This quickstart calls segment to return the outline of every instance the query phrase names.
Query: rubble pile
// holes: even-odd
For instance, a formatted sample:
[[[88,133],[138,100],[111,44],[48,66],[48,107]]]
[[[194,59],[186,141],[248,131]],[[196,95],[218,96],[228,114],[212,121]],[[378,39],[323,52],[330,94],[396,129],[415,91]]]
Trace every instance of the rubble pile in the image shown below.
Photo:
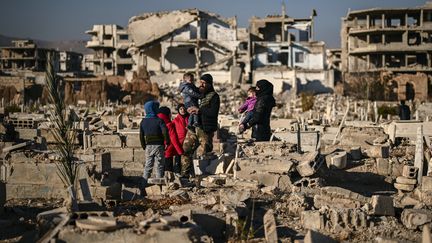
[[[376,119],[373,111],[367,113],[368,103],[328,95],[316,96],[312,112],[301,110],[301,99],[295,100],[280,109],[290,110],[296,119],[272,118],[273,135],[270,142],[257,142],[249,139],[250,131],[237,135],[238,120],[235,109],[246,94],[242,91],[231,91],[227,88],[222,93],[222,113],[219,118],[219,130],[212,155],[194,161],[195,178],[182,178],[171,172],[166,172],[164,179],[150,178],[145,189],[140,184],[145,156],[140,144],[138,127],[143,114],[142,105],[130,106],[115,104],[92,107],[71,107],[70,114],[75,120],[75,127],[78,134],[76,156],[79,161],[77,208],[74,212],[67,211],[71,203],[70,196],[57,173],[56,161],[60,160],[55,151],[55,140],[50,132],[52,125],[44,114],[13,113],[6,116],[2,125],[0,203],[0,233],[10,240],[16,234],[32,241],[54,239],[67,242],[116,241],[126,238],[133,242],[152,240],[164,242],[174,240],[185,242],[268,241],[291,241],[301,239],[307,242],[321,242],[316,240],[383,242],[387,240],[414,242],[422,238],[421,231],[432,223],[432,187],[429,140],[432,131],[431,123],[419,121],[395,121]],[[171,84],[171,88],[160,86],[164,103],[172,107],[176,104],[170,97],[177,89]]]

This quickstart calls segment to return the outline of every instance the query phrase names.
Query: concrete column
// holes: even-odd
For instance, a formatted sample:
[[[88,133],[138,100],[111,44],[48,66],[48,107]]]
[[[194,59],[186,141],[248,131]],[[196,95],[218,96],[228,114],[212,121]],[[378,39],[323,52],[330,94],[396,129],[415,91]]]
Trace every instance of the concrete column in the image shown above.
[[[385,26],[385,14],[382,14],[382,27],[384,30]]]
[[[367,15],[366,17],[367,25],[367,29],[370,29],[370,15]]]

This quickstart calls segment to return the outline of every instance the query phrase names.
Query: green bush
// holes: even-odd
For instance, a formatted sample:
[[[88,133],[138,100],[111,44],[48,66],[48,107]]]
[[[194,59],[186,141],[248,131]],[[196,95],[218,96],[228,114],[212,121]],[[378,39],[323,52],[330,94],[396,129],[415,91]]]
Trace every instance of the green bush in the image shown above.
[[[19,106],[15,104],[11,105],[5,107],[5,112],[6,114],[11,113],[21,112],[21,110],[20,106]]]
[[[378,114],[382,116],[383,117],[387,117],[387,115],[391,115],[394,116],[398,115],[398,107],[383,105],[378,107]]]

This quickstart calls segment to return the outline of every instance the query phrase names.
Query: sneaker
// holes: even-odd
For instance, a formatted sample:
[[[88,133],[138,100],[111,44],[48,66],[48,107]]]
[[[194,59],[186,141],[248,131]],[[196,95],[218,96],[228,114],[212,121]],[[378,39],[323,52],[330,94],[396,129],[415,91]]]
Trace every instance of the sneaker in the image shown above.
[[[239,134],[243,134],[245,131],[244,127],[239,127]]]

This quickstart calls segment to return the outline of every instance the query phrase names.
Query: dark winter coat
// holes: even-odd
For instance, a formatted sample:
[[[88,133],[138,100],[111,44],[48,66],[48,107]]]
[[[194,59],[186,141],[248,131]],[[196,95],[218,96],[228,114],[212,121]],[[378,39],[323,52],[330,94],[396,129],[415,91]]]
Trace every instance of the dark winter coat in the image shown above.
[[[147,145],[158,145],[169,144],[170,142],[167,129],[164,121],[157,117],[158,107],[159,109],[159,102],[149,101],[144,106],[146,114],[145,118],[141,120],[140,129],[140,140],[142,148],[145,149]]]
[[[181,93],[182,98],[183,96],[183,101],[186,108],[187,108],[194,107],[192,106],[198,107],[198,100],[202,97],[200,93],[198,88],[192,83],[190,83],[183,81],[180,85],[179,90]]]
[[[201,103],[199,109],[200,126],[203,130],[204,132],[208,133],[217,131],[218,127],[218,117],[220,105],[220,99],[219,95],[215,92],[213,88],[210,88],[206,93],[201,101]]]
[[[271,136],[270,118],[272,110],[276,105],[275,100],[273,96],[273,85],[269,81],[265,80],[261,80],[256,83],[256,87],[258,87],[257,94],[257,101],[254,108],[253,112],[253,116],[251,120],[247,123],[247,127],[252,127],[252,137],[259,141],[269,141]]]

